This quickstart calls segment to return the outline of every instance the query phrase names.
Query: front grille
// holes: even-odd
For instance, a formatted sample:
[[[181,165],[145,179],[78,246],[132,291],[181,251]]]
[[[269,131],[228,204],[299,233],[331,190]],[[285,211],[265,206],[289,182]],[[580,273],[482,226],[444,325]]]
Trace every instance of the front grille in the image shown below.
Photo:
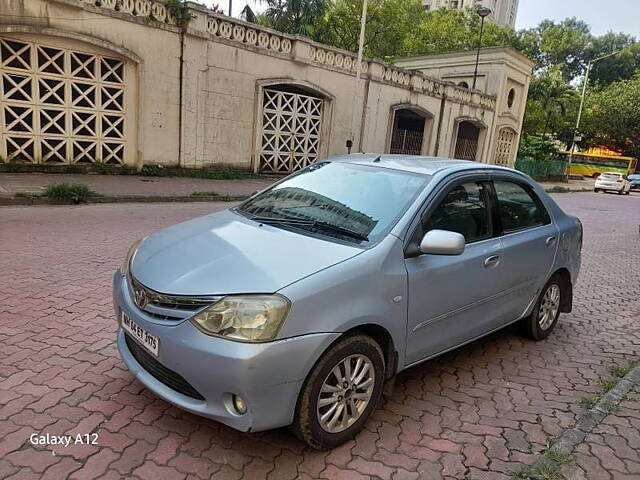
[[[125,334],[125,342],[131,354],[144,369],[156,379],[172,389],[186,396],[196,399],[205,401],[205,399],[199,392],[180,375],[164,366],[127,334]]]
[[[183,320],[192,316],[199,311],[218,301],[222,297],[214,296],[209,296],[195,297],[163,294],[155,291],[145,286],[135,279],[133,276],[129,275],[128,280],[130,295],[136,305],[140,310],[153,317],[163,320],[173,320],[178,321]]]

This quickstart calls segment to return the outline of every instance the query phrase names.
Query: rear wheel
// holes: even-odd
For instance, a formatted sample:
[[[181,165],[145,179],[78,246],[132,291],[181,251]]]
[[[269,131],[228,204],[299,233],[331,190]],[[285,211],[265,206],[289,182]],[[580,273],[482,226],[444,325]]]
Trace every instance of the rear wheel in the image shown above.
[[[599,193],[599,189],[595,188],[594,189],[594,193]]]
[[[383,387],[385,366],[383,353],[379,345],[370,337],[363,335],[353,335],[341,339],[326,352],[314,367],[307,378],[300,395],[292,428],[295,434],[310,446],[316,449],[331,449],[351,439],[360,431],[379,402]]]
[[[562,287],[561,280],[559,275],[554,275],[547,283],[542,290],[531,315],[523,320],[524,333],[530,338],[537,341],[547,338],[556,326],[559,317],[562,298]]]

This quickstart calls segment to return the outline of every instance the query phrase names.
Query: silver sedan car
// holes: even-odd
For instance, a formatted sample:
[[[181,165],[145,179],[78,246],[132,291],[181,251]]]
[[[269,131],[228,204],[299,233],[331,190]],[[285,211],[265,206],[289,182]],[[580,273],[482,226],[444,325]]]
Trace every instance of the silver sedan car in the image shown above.
[[[531,178],[511,169],[465,161],[409,156],[356,154],[314,164],[288,177],[236,207],[161,230],[135,243],[112,281],[118,323],[117,344],[123,360],[136,378],[161,398],[181,408],[244,431],[257,431],[289,425],[303,441],[316,448],[332,448],[352,438],[363,426],[383,395],[391,392],[395,374],[516,322],[534,341],[546,338],[556,326],[560,312],[569,312],[581,262],[582,226],[577,218],[567,215]]]

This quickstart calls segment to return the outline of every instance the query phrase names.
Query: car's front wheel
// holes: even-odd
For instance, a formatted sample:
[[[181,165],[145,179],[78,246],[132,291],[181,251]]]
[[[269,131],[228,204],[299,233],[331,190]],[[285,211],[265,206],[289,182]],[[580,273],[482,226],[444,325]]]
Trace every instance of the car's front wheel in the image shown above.
[[[529,317],[523,319],[523,325],[526,335],[530,338],[537,341],[547,338],[556,326],[559,316],[562,303],[562,287],[560,275],[554,275],[547,283],[542,290],[534,307],[533,311]]]
[[[351,439],[361,430],[371,413],[378,405],[383,388],[385,365],[383,353],[379,345],[371,338],[365,335],[350,335],[336,342],[322,357],[313,368],[306,380],[298,401],[295,418],[292,428],[298,437],[312,447],[318,449],[328,449],[333,448]]]

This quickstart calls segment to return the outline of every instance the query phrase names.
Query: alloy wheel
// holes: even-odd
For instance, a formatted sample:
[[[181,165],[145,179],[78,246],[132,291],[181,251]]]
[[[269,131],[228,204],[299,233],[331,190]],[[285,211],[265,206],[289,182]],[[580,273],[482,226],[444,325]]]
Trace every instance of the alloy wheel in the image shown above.
[[[359,419],[369,404],[375,385],[375,374],[373,364],[369,358],[361,354],[355,354],[345,358],[338,363],[325,378],[319,393],[317,403],[317,418],[322,429],[329,433],[338,433],[347,429]]]
[[[539,327],[543,330],[547,330],[552,325],[556,318],[560,305],[560,288],[557,284],[553,284],[548,287],[545,293],[540,304],[538,318]]]

